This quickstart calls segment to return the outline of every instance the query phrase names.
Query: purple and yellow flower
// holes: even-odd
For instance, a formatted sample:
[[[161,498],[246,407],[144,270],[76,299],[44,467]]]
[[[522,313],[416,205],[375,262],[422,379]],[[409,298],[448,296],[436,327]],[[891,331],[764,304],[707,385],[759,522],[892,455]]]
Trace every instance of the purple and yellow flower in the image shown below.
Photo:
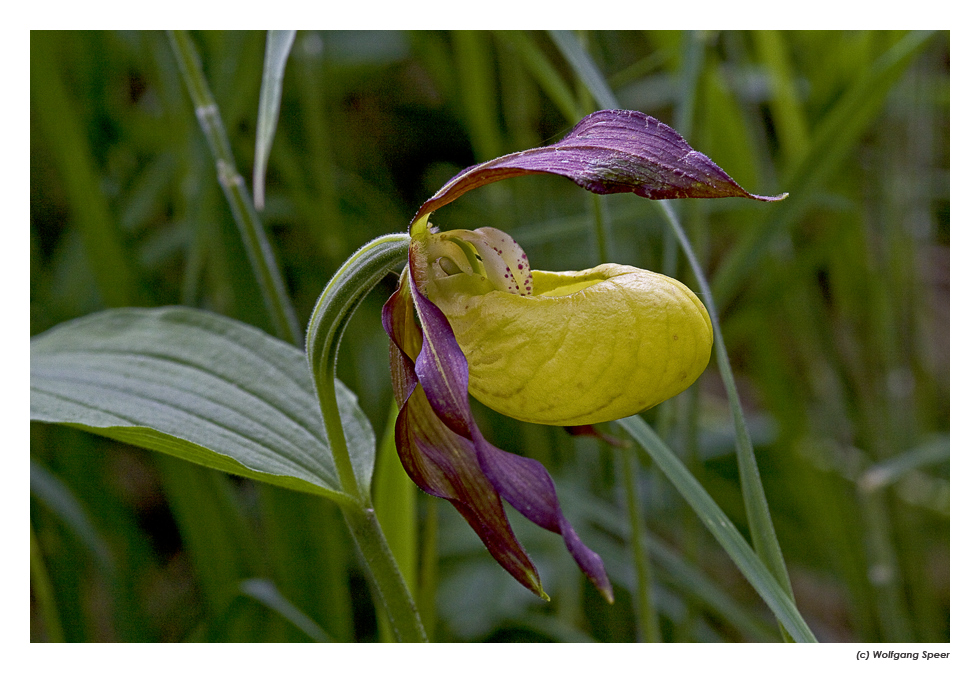
[[[423,491],[453,503],[501,566],[531,591],[546,598],[536,568],[513,533],[503,506],[504,500],[535,524],[561,535],[574,560],[608,601],[613,591],[599,556],[582,542],[560,510],[554,483],[538,461],[500,450],[485,440],[470,411],[469,394],[493,410],[523,421],[560,426],[587,426],[639,413],[683,391],[704,371],[710,357],[713,335],[709,315],[697,296],[679,281],[634,267],[608,263],[581,272],[532,271],[522,248],[507,234],[491,227],[440,232],[429,223],[431,213],[471,189],[507,178],[536,173],[558,174],[597,194],[632,192],[650,199],[740,197],[771,201],[782,198],[750,195],[704,155],[694,151],[672,128],[640,112],[604,110],[585,117],[559,143],[501,157],[463,170],[420,207],[410,227],[409,259],[396,291],[383,308],[383,323],[390,338],[391,379],[399,409],[395,443],[406,472]]]

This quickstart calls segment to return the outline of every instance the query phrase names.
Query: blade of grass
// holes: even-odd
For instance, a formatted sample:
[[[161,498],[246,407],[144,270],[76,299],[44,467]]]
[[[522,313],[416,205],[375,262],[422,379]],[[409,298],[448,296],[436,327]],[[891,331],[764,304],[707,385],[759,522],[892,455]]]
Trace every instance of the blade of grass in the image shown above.
[[[685,395],[666,400],[657,411],[657,429],[670,426],[674,432],[670,437],[693,475],[697,478],[703,475],[703,465],[697,449],[699,428],[701,379],[699,377]],[[681,39],[680,51],[682,60],[676,76],[679,82],[677,106],[674,113],[674,128],[684,137],[692,140],[695,110],[699,103],[699,90],[705,62],[704,33],[697,31],[685,31]],[[703,532],[691,510],[685,510],[681,519],[682,539],[685,559],[693,564],[698,560],[700,547],[703,542]],[[672,277],[679,277],[678,242],[676,236],[663,236],[662,273]],[[695,200],[687,204],[684,212],[689,228],[699,233],[695,238],[700,251],[707,245],[705,230],[699,216],[703,213],[702,202]],[[681,642],[692,639],[702,607],[693,601],[688,608],[685,618],[677,627],[675,639]],[[750,626],[755,620],[742,618],[733,621],[746,632],[750,632]],[[766,641],[766,637],[757,633],[752,635],[758,641]],[[723,595],[731,604],[736,602]]]
[[[195,569],[195,573],[213,615],[221,613],[235,596],[238,582],[262,572],[258,542],[244,518],[242,509],[236,501],[232,483],[226,475],[169,456],[157,455],[156,462],[167,499],[177,524],[183,544]]]
[[[936,437],[922,445],[871,466],[861,476],[858,482],[861,489],[868,492],[880,489],[898,481],[904,475],[918,468],[937,463],[948,462],[950,458],[950,440],[947,436]]]
[[[325,499],[280,488],[266,487],[259,490],[258,501],[264,551],[272,572],[271,577],[280,593],[312,619],[336,641],[352,642],[355,636],[349,576],[353,548],[339,509]]]
[[[752,31],[751,35],[762,62],[768,70],[769,84],[772,90],[772,108],[773,124],[781,148],[790,164],[797,164],[806,156],[809,149],[809,135],[805,119],[795,89],[790,65],[783,33],[777,31]]]
[[[48,642],[64,642],[65,640],[57,607],[54,589],[45,562],[43,552],[38,544],[32,523],[30,531],[30,556],[31,586],[39,605]]]
[[[420,543],[418,581],[418,597],[416,601],[426,633],[435,633],[437,614],[437,598],[439,571],[439,558],[438,543],[439,519],[438,514],[439,500],[431,497],[426,499],[424,526]]]
[[[494,74],[491,69],[492,59],[487,57],[491,44],[487,35],[479,31],[464,31],[453,32],[453,44],[460,70],[460,91],[472,144],[478,162],[486,161],[503,154],[503,141],[497,121],[497,93],[494,84]]]
[[[296,35],[295,30],[270,30],[267,34],[267,38],[257,122],[255,158],[253,168],[253,189],[255,210],[263,210],[265,198],[265,179],[267,164],[276,130],[280,108],[283,77],[287,60]]]
[[[581,46],[576,36],[570,31],[549,31],[550,36],[562,54],[574,70],[581,82],[585,85],[600,108],[607,109],[615,109],[619,107],[616,98],[591,58]]]
[[[685,31],[682,40],[683,53],[681,71],[679,75],[679,97],[674,118],[674,127],[684,138],[689,138],[692,132],[694,123],[694,113],[697,101],[698,84],[700,79],[704,57],[703,37],[699,31]]]
[[[788,170],[785,183],[781,187],[792,196],[783,205],[768,211],[759,227],[750,234],[741,238],[713,276],[718,305],[725,307],[732,298],[743,279],[754,269],[759,258],[778,234],[791,226],[803,216],[826,179],[852,150],[862,134],[875,119],[890,89],[933,36],[927,32],[911,32],[878,59],[869,73],[855,82],[813,132],[808,153]]]
[[[816,642],[815,638],[790,597],[758,556],[738,532],[734,525],[704,489],[649,426],[638,415],[617,421],[650,456],[697,514],[701,520],[760,596],[771,609],[780,623],[796,642]]]
[[[132,264],[132,255],[125,250],[100,183],[100,177],[94,164],[92,148],[88,147],[81,121],[76,112],[80,104],[72,100],[60,73],[55,48],[57,34],[42,31],[34,34],[31,40],[31,107],[48,142],[64,182],[72,215],[83,241],[90,269],[95,278],[102,301],[108,308],[140,303],[136,282],[137,276]]]
[[[204,75],[196,48],[186,31],[173,31],[169,33],[174,54],[179,64],[198,119],[216,163],[217,175],[238,227],[256,278],[262,291],[264,303],[272,321],[276,336],[295,345],[302,345],[302,339],[298,323],[270,243],[248,195],[244,180],[235,167],[234,156],[217,106]]]
[[[768,642],[779,638],[776,629],[757,613],[737,600],[698,567],[696,560],[683,556],[647,529],[643,538],[645,552],[658,570],[662,582],[690,596],[687,607],[688,613],[697,605],[702,613],[706,611],[713,613],[713,618],[720,618],[727,621],[740,631],[746,639],[761,642]],[[630,533],[628,523],[624,522],[619,509],[600,499],[587,495],[576,502],[583,514],[597,529],[606,531],[615,536],[626,538]],[[677,636],[678,625],[674,624],[673,642],[687,642]],[[692,517],[696,518],[696,513],[692,509],[688,509]],[[610,556],[597,549],[604,559]]]
[[[417,500],[418,489],[408,476],[401,464],[396,450],[394,432],[398,409],[393,403],[385,431],[379,444],[373,487],[375,508],[379,522],[410,592],[415,598],[418,606],[418,545]],[[378,615],[379,625],[387,642],[393,642],[389,625],[383,615]],[[420,617],[425,621],[420,609]]]
[[[640,642],[663,642],[657,614],[655,599],[655,588],[651,578],[651,573],[644,544],[646,527],[642,516],[642,505],[636,482],[637,463],[635,446],[628,446],[619,451],[622,468],[622,477],[629,516],[630,534],[629,536],[637,588],[635,600],[638,617],[638,633]],[[647,600],[639,600],[643,596]]]
[[[714,329],[715,353],[728,398],[736,435],[736,452],[743,497],[753,544],[767,567],[777,579],[785,592],[792,598],[792,588],[773,525],[741,404],[724,340],[717,311],[709,285],[684,231],[669,204],[661,200],[659,204],[685,254],[697,280],[702,300],[710,315]]]
[[[314,237],[322,247],[331,268],[339,267],[351,249],[348,240],[350,222],[345,226],[341,213],[339,181],[342,173],[337,163],[338,151],[334,133],[337,125],[333,111],[338,105],[337,95],[330,77],[326,77],[323,38],[319,33],[305,32],[298,42],[296,53],[300,76],[294,86],[301,105],[297,113],[301,115],[304,133],[302,158],[306,161],[297,168],[289,165],[299,164],[289,143],[283,143],[279,149],[289,149],[290,161],[282,161],[282,152],[277,159],[277,166],[283,175],[283,180],[291,185],[294,199],[303,198],[297,205],[302,214],[302,221],[315,230]],[[313,188],[309,194],[305,188],[307,175]],[[357,197],[351,190],[344,190],[345,198]],[[385,229],[379,221],[379,231]]]
[[[861,513],[864,523],[865,552],[867,556],[867,573],[875,598],[882,639],[889,642],[911,642],[915,639],[904,584],[901,580],[902,569],[899,562],[898,553],[893,541],[893,518],[883,492],[879,490],[865,491],[859,490],[858,497]]]
[[[30,463],[30,493],[53,512],[90,552],[102,571],[108,574],[115,572],[114,563],[107,544],[105,540],[96,528],[81,502],[61,480],[46,468],[32,459]]]
[[[498,36],[507,44],[516,51],[527,69],[548,97],[558,108],[570,124],[574,124],[584,116],[584,112],[580,108],[570,88],[558,72],[551,64],[542,51],[524,31],[498,31]]]
[[[336,642],[320,626],[301,610],[283,596],[273,582],[264,578],[251,578],[241,582],[238,587],[240,595],[251,598],[280,616],[305,634],[315,642]]]

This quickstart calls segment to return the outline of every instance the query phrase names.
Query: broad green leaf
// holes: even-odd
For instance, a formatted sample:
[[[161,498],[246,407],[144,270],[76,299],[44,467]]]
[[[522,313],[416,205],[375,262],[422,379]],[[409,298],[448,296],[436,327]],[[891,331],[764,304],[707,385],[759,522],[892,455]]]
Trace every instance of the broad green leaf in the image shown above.
[[[269,30],[267,36],[266,47],[258,113],[255,156],[253,174],[253,189],[255,208],[261,211],[264,207],[264,185],[267,164],[278,121],[282,90],[282,84],[286,63],[295,38],[296,30]]]
[[[31,419],[69,425],[236,475],[340,500],[344,499],[329,448],[304,352],[243,323],[196,309],[169,307],[154,309],[119,309],[95,314],[59,326],[31,340]],[[337,396],[345,435],[352,452],[373,458],[375,437],[353,394],[337,381]]]
[[[815,638],[793,602],[725,514],[687,469],[644,421],[638,415],[617,421],[650,456],[687,502],[771,610],[782,625],[796,642],[816,642]]]

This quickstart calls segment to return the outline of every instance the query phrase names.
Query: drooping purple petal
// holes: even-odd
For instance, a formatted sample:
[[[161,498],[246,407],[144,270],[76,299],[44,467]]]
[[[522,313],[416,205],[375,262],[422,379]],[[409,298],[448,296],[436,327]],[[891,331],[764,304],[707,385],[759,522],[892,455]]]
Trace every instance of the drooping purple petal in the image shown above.
[[[613,601],[612,589],[605,572],[601,557],[585,545],[564,516],[559,505],[554,484],[547,470],[538,461],[501,450],[490,444],[483,438],[478,429],[474,428],[475,442],[477,446],[480,466],[503,498],[522,514],[536,525],[561,535],[567,548],[578,565],[608,601]]]
[[[415,372],[433,411],[452,433],[470,441],[475,450],[480,467],[497,492],[522,514],[537,525],[561,535],[574,560],[607,600],[612,601],[612,589],[600,557],[584,545],[562,513],[554,485],[546,469],[537,461],[500,450],[485,440],[473,418],[469,404],[467,362],[443,313],[419,291],[410,272],[409,279],[412,294],[422,327],[423,338],[420,352],[415,364]]]
[[[382,314],[383,324],[391,339],[390,356],[393,386],[399,409],[395,431],[399,456],[408,474],[418,486],[431,495],[448,500],[467,521],[499,564],[528,589],[546,599],[537,570],[511,528],[497,490],[483,472],[473,442],[452,432],[434,413],[415,375],[413,359],[417,357],[422,345],[422,334],[414,319],[414,310],[409,289],[403,281],[385,305]]]
[[[419,209],[413,221],[451,202],[466,192],[489,183],[525,174],[548,173],[567,177],[582,187],[598,194],[629,192],[653,199],[741,197],[765,201],[781,200],[786,194],[774,197],[753,195],[747,192],[705,155],[692,149],[676,131],[654,118],[639,112],[622,110],[602,110],[589,115],[579,122],[565,138],[553,145],[510,154],[463,170],[445,185]]]

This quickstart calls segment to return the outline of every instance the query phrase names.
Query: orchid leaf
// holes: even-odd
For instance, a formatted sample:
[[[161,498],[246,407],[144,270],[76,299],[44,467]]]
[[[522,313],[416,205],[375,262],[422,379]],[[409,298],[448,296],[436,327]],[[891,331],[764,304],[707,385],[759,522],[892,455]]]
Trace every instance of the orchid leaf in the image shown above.
[[[153,309],[119,309],[91,315],[59,326],[31,340],[31,420],[69,425],[219,470],[271,484],[343,500],[304,352],[255,328],[214,314],[182,306]],[[361,452],[373,452],[374,435],[353,394],[337,381],[338,401],[347,442]]]
[[[587,116],[575,126],[569,134],[556,144],[506,155],[463,170],[447,183],[421,207],[414,218],[415,222],[470,190],[501,180],[526,174],[547,173],[567,177],[583,188],[600,195],[629,192],[651,199],[743,197],[763,201],[781,200],[786,194],[773,197],[749,194],[705,155],[692,149],[681,136],[667,125],[643,113],[623,110],[601,110]]]

